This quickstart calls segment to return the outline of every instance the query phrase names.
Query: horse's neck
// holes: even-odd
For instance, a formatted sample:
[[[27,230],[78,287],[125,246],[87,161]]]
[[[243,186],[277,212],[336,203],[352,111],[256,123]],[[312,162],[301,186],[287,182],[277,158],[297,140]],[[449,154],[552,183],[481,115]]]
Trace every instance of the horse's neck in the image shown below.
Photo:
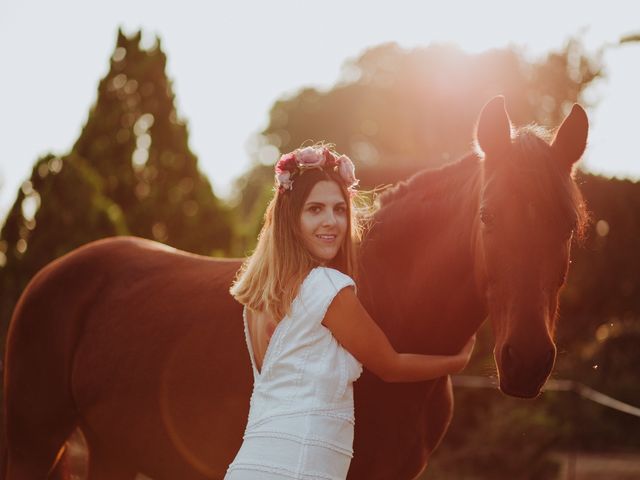
[[[476,213],[479,199],[480,167],[465,167],[464,171],[456,170],[454,165],[450,171],[452,175],[462,175],[449,188],[423,197],[417,184],[407,186],[416,190],[392,202],[378,211],[362,246],[362,268],[360,296],[365,306],[398,348],[435,353],[446,353],[457,348],[480,324],[485,317],[484,307],[476,279],[475,252]]]

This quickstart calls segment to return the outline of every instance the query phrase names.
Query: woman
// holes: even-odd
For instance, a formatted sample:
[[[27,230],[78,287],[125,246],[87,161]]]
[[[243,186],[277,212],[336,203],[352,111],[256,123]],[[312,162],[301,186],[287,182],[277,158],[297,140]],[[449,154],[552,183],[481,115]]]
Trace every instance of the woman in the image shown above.
[[[363,365],[383,380],[393,382],[425,381],[462,370],[468,361],[475,339],[470,340],[459,354],[452,356],[437,356],[397,353],[360,303],[355,293],[355,244],[359,230],[352,206],[357,182],[351,160],[320,145],[297,150],[281,157],[276,166],[276,192],[268,207],[256,250],[245,262],[230,292],[244,307],[243,316],[246,340],[254,375],[254,386],[243,444],[227,471],[226,480],[263,479],[345,479],[352,456],[354,416],[352,383],[359,377]]]

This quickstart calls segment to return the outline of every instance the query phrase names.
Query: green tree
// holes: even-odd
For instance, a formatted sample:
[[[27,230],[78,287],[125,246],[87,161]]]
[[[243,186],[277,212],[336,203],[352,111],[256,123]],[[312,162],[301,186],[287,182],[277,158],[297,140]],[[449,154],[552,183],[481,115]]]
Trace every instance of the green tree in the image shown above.
[[[21,292],[35,273],[52,260],[87,242],[112,235],[131,234],[157,240],[181,249],[205,255],[226,253],[229,249],[231,237],[230,213],[216,198],[206,177],[198,170],[197,159],[188,147],[188,131],[184,121],[177,117],[171,85],[165,74],[166,57],[161,50],[159,39],[149,51],[140,47],[141,31],[128,38],[119,30],[108,74],[99,84],[97,100],[77,141],[69,153],[61,157],[48,155],[37,161],[29,180],[24,182],[0,232],[0,292],[0,316],[3,344],[9,319]]]
[[[278,154],[293,150],[306,143],[323,140],[335,144],[337,150],[350,156],[356,164],[362,187],[367,188],[400,180],[423,168],[437,167],[456,159],[471,148],[471,136],[478,113],[486,101],[497,94],[505,94],[514,123],[521,124],[536,122],[543,125],[557,125],[574,102],[582,100],[581,92],[601,75],[599,56],[587,54],[578,40],[572,39],[561,49],[538,60],[528,60],[523,52],[514,48],[497,49],[470,55],[452,44],[404,49],[393,43],[376,46],[343,64],[341,79],[326,92],[304,87],[298,94],[276,101],[271,109],[269,125],[255,138],[254,167],[238,185],[242,192],[240,216],[246,225],[245,232],[254,239],[265,207],[265,194],[255,191],[271,187],[272,166]],[[255,201],[264,202],[255,207]]]
[[[92,166],[105,181],[105,194],[122,208],[131,234],[161,241],[178,248],[201,254],[222,253],[229,249],[231,234],[229,214],[214,195],[208,180],[198,169],[197,159],[188,146],[188,130],[185,122],[177,116],[171,84],[165,75],[166,57],[157,38],[155,47],[148,50],[140,49],[141,32],[128,38],[119,30],[116,48],[111,59],[111,70],[99,84],[97,102],[91,110],[88,120],[72,151],[82,157],[89,159]]]
[[[309,139],[322,139],[336,144],[338,150],[346,153],[363,167],[388,164],[408,164],[419,168],[442,165],[468,151],[470,135],[480,109],[487,100],[498,94],[505,94],[514,121],[519,124],[534,122],[544,125],[557,125],[572,104],[580,99],[581,91],[601,74],[598,59],[586,55],[579,41],[571,39],[561,51],[551,53],[539,61],[528,61],[522,52],[513,48],[499,49],[477,54],[469,54],[452,45],[436,45],[405,50],[395,44],[386,44],[369,49],[356,59],[345,62],[342,78],[335,87],[325,93],[306,88],[293,98],[277,101],[271,110],[270,123],[263,133],[268,142],[284,151],[292,150]]]
[[[14,205],[9,212],[2,230],[0,249],[4,255],[4,264],[0,271],[0,313],[2,317],[4,333],[17,299],[30,279],[43,266],[59,256],[78,246],[101,237],[128,233],[121,209],[102,193],[102,180],[82,157],[69,155],[62,158],[48,155],[38,160],[28,181],[23,182]]]

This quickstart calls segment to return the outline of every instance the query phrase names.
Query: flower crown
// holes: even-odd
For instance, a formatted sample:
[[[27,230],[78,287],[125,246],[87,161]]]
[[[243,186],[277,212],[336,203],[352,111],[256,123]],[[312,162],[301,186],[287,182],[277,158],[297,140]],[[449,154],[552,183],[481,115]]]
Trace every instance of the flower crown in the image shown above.
[[[297,149],[292,152],[282,155],[275,166],[275,180],[279,192],[282,193],[293,188],[293,182],[295,177],[301,174],[306,170],[314,168],[323,169],[329,169],[338,173],[350,194],[355,194],[355,188],[358,184],[359,180],[355,178],[355,168],[353,163],[348,156],[344,155],[337,156],[326,147],[306,147],[301,149]]]

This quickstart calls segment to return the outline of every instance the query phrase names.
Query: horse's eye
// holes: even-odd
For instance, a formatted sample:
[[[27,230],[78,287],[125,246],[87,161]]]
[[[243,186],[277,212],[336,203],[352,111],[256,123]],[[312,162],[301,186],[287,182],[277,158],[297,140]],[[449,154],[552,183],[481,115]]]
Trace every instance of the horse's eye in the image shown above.
[[[483,224],[488,227],[492,226],[495,222],[495,218],[494,214],[490,212],[487,209],[483,208],[480,211],[480,219]]]

